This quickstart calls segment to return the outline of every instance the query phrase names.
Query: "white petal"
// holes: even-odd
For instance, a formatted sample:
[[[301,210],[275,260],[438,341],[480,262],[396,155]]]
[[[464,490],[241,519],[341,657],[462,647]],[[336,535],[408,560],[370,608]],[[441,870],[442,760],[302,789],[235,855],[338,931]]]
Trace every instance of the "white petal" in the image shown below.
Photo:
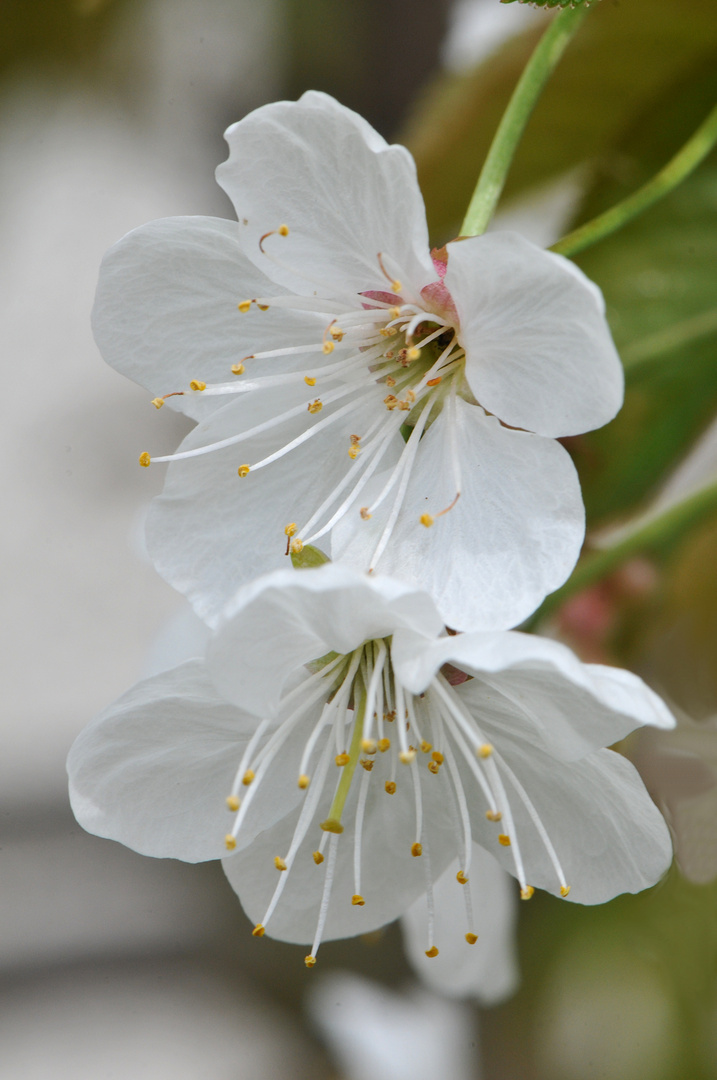
[[[177,858],[190,862],[219,858],[226,853],[223,839],[232,822],[225,804],[246,742],[256,728],[257,720],[222,700],[216,693],[201,661],[192,660],[138,684],[87,726],[74,743],[68,758],[71,802],[76,818],[87,831],[118,841],[145,855]],[[251,842],[258,829],[286,813],[297,800],[295,779],[288,785],[287,774],[283,773],[269,803],[257,800],[258,818],[242,835],[242,842]]]
[[[474,844],[468,885],[460,885],[456,879],[456,867],[449,867],[435,884],[434,897],[436,908],[436,943],[439,949],[438,957],[427,958],[425,954],[428,922],[426,901],[424,896],[413,903],[402,919],[406,953],[417,974],[434,990],[449,997],[472,997],[487,1006],[508,998],[517,988],[519,979],[515,938],[515,927],[518,901],[514,881],[485,849]],[[478,942],[470,946],[464,938],[467,927],[464,893],[469,888],[474,919],[472,930],[478,934]]]
[[[614,346],[596,287],[568,260],[538,248],[516,233],[493,233],[450,244],[445,283],[455,302],[461,323],[460,339],[466,351],[466,376],[479,403],[509,425],[553,437],[567,436],[597,428],[611,420],[622,405],[624,384],[622,366]]]
[[[409,766],[400,766],[395,795],[386,794],[383,787],[389,765],[382,756],[372,771],[363,828],[361,891],[366,906],[353,906],[355,814],[361,769],[356,771],[343,816],[344,832],[339,836],[335,876],[324,940],[366,933],[395,920],[426,888],[426,873],[435,880],[456,855],[455,828],[451,808],[442,800],[439,785],[422,784],[425,828],[424,855],[414,858],[410,852],[415,836],[414,798]],[[329,797],[316,814],[293,864],[281,899],[266,931],[269,935],[280,940],[310,944],[315,933],[327,866],[327,859],[318,867],[311,856],[323,835],[318,823],[327,817]],[[253,845],[223,860],[224,869],[249,918],[256,924],[262,920],[279,878],[273,856],[287,856],[297,817],[293,814],[264,832]]]
[[[264,349],[320,343],[329,316],[273,308],[263,313],[254,306],[245,314],[236,307],[241,300],[275,295],[278,289],[243,255],[240,246],[240,224],[215,218],[188,217],[158,220],[130,232],[107,252],[102,264],[93,313],[93,332],[105,361],[158,396],[184,390],[184,396],[168,398],[167,405],[198,420],[226,404],[226,398],[190,391],[189,381],[232,382],[231,366],[250,354]],[[275,374],[312,360],[302,355],[247,363],[247,375]]]
[[[555,441],[505,428],[481,409],[458,399],[453,434],[462,476],[461,497],[452,509],[426,529],[419,520],[424,511],[434,515],[451,503],[456,493],[450,428],[445,411],[429,429],[419,448],[400,517],[377,570],[422,587],[432,595],[448,626],[463,630],[506,629],[524,620],[548,594],[564,582],[575,564],[584,534],[584,513],[577,474],[567,452]],[[368,566],[393,502],[390,496],[369,521],[362,521],[355,509],[333,529],[332,557],[355,566]],[[362,493],[361,503],[370,503],[371,493]]]
[[[515,736],[506,738],[499,725],[493,726],[485,716],[478,717],[498,754],[505,759],[532,801],[556,851],[571,890],[568,899],[585,904],[602,903],[621,893],[640,891],[655,884],[668,869],[673,855],[668,829],[632,764],[613,750],[601,749],[576,762],[558,762],[534,745]],[[560,896],[560,883],[532,820],[508,779],[504,777],[528,883]],[[497,825],[486,820],[478,799],[469,802],[474,839],[493,853],[507,871],[515,873],[511,847],[501,847],[496,834],[506,828],[504,821]],[[463,763],[464,787],[472,782]]]
[[[151,506],[147,527],[148,549],[159,572],[178,590],[188,596],[199,615],[211,624],[229,599],[241,585],[259,575],[287,565],[285,527],[292,522],[303,524],[349,469],[359,463],[348,458],[349,432],[366,430],[375,414],[375,403],[366,404],[267,467],[240,479],[236,470],[241,464],[259,461],[302,433],[314,420],[302,406],[313,397],[305,390],[286,387],[259,391],[232,402],[192,431],[179,448],[182,452],[245,431],[298,404],[301,414],[264,433],[232,447],[170,464],[163,493]],[[388,452],[386,461],[394,460],[404,442],[397,434],[395,447]],[[323,420],[334,408],[327,406],[317,417]]]
[[[430,642],[402,629],[393,637],[392,658],[397,675],[413,693],[423,692],[442,665],[449,662],[476,678],[462,686],[461,693],[476,716],[486,717],[503,731],[516,732],[558,758],[571,760],[618,741],[641,724],[669,730],[676,722],[666,705],[636,674],[620,669],[582,663],[567,647],[558,642],[518,632],[463,634]]]
[[[222,615],[222,621],[209,650],[208,663],[217,687],[226,698],[259,715],[276,715],[285,682],[298,667],[332,652],[348,654],[365,641],[387,637],[400,627],[414,627],[430,637],[442,631],[442,622],[429,596],[406,585],[383,577],[368,578],[342,566],[327,565],[320,569],[296,572],[290,568],[266,576],[240,590]]]
[[[389,146],[362,118],[324,93],[308,92],[297,102],[279,102],[261,107],[228,129],[229,159],[217,169],[217,179],[234,204],[240,222],[247,222],[242,231],[244,251],[272,279],[306,295],[307,288],[321,296],[391,289],[379,265],[379,252],[392,259],[390,274],[402,277],[416,290],[437,277],[429,256],[424,207],[411,154],[401,146]],[[283,264],[274,263],[258,246],[262,235],[283,225],[289,228],[288,237],[271,236],[263,243],[267,252]]]

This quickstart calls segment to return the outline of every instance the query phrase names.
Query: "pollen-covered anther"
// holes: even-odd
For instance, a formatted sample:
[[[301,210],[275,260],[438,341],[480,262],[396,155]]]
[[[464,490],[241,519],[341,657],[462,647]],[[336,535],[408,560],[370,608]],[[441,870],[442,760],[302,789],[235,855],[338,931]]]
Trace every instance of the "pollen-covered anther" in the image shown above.
[[[444,755],[439,751],[434,750],[431,755],[432,759],[435,763],[439,765],[443,763],[444,759]]]
[[[396,396],[392,394],[388,394],[383,400],[384,403],[389,411],[393,411],[398,405],[398,400]]]
[[[321,411],[323,407],[323,404],[321,400],[317,398],[306,407],[311,414],[315,414]]]
[[[372,516],[369,512],[369,508],[365,506],[360,508],[360,515],[363,520],[369,520]]]
[[[285,525],[284,533],[287,537],[291,537],[295,535],[297,528],[297,524],[294,522]]]
[[[422,525],[427,528],[431,527],[434,523],[434,519],[433,516],[427,513],[425,513],[420,516],[419,520]]]
[[[237,472],[239,477],[242,478],[246,477],[250,472],[250,464],[244,464],[239,466]]]
[[[324,831],[336,834],[341,834],[344,830],[343,825],[337,820],[333,818],[330,818],[320,823],[320,828]]]
[[[284,859],[277,855],[274,859],[274,864],[277,870],[282,871],[287,871],[287,865]]]
[[[317,961],[315,957],[311,955],[307,955],[304,959],[305,966],[310,969],[315,965]]]
[[[361,745],[363,752],[367,754],[372,755],[377,752],[378,745],[375,739],[363,739]]]
[[[407,360],[413,361],[419,359],[421,352],[420,348],[414,345],[409,348],[407,352]]]
[[[563,885],[560,889],[560,894],[563,898],[567,897],[570,892],[571,887],[568,885]]]
[[[265,932],[265,927],[260,923],[253,928],[252,932],[252,936],[256,937],[260,937],[264,936]]]
[[[429,949],[425,951],[425,955],[430,958],[433,958],[439,955],[439,949],[434,945]]]
[[[139,462],[140,466],[145,467],[149,467],[151,460],[150,456],[148,452],[142,452],[139,457]]]
[[[485,812],[486,819],[492,822],[499,822],[502,818],[502,812],[489,810]]]
[[[384,785],[386,793],[390,795],[395,794],[397,786],[394,781],[386,781],[385,785]]]
[[[313,852],[313,860],[316,865],[320,865],[324,861],[324,857],[322,853],[318,850]]]
[[[412,406],[410,402],[406,400],[399,400],[397,408],[398,407],[399,411],[410,411]]]
[[[312,387],[315,385],[317,380],[316,377],[309,376],[305,376],[304,381],[306,385]]]
[[[353,894],[351,902],[353,906],[365,906],[365,899],[359,894]]]
[[[472,932],[468,932],[464,935],[467,943],[471,945],[475,944],[478,939],[478,935]]]
[[[378,749],[381,753],[385,753],[389,749],[391,744],[389,738],[382,738],[378,740],[377,745]]]
[[[486,759],[490,757],[493,753],[493,749],[492,745],[488,743],[484,743],[477,748],[476,751],[477,756],[482,759]]]
[[[406,751],[401,751],[399,754],[399,758],[402,764],[409,765],[415,760],[416,754],[416,750],[410,749]]]
[[[239,810],[240,806],[240,802],[239,798],[235,795],[231,795],[226,798],[226,803],[227,807],[230,811],[235,812]]]
[[[531,899],[534,894],[534,887],[527,885],[520,889],[520,896],[522,900],[527,900]]]
[[[345,331],[343,331],[340,327],[336,326],[332,326],[329,332],[332,338],[336,341],[340,342],[345,335]]]
[[[232,364],[231,369],[232,373],[237,376],[243,374],[245,370],[244,364],[242,363]]]
[[[386,386],[390,388],[396,386],[396,380],[391,376],[386,376],[384,381]],[[385,353],[386,357],[390,359],[393,357],[393,353]]]
[[[374,765],[374,761],[370,759],[360,759],[360,763],[363,768],[368,772],[372,770]]]
[[[427,767],[429,771],[430,771],[435,775],[439,774],[440,768],[440,764],[437,762],[432,760],[427,763]]]
[[[335,756],[335,764],[340,767],[344,767],[349,763],[350,759],[350,755],[345,751]]]
[[[301,774],[298,779],[298,787],[303,790],[307,789],[310,784],[310,777],[305,774]]]
[[[422,846],[419,842],[414,842],[411,847],[411,853],[413,857],[417,857],[421,856],[423,851]]]
[[[322,352],[327,355],[333,352],[335,347],[334,343],[331,341],[325,341],[322,346]]]
[[[225,837],[225,846],[227,850],[231,851],[236,848],[236,841],[235,837],[231,834],[227,834]]]
[[[255,778],[255,774],[253,770],[249,769],[244,774],[242,778],[242,785],[248,786],[252,783]]]
[[[354,461],[359,455],[361,451],[361,447],[356,444],[352,444],[348,449],[348,456]]]
[[[155,397],[150,403],[155,406],[156,409],[160,409],[164,404],[164,398],[160,397]]]
[[[456,879],[459,884],[464,885],[468,883],[469,879],[465,874],[463,870],[459,870],[456,875]]]
[[[426,741],[427,740],[422,740],[420,744],[420,748],[423,753],[429,753],[432,749],[432,744]]]
[[[383,719],[389,722],[394,722],[396,715],[395,709],[385,713]]]
[[[501,845],[506,847],[511,845],[511,841],[510,837],[506,834],[499,834],[498,841]]]
[[[240,302],[237,306],[240,312],[245,313],[249,311],[253,300],[245,300]]]
[[[296,537],[290,540],[290,552],[293,554],[299,554],[303,549],[303,542],[300,538]]]
[[[200,380],[190,380],[190,388],[194,391],[204,391],[206,388],[206,383]]]
[[[401,313],[401,307],[395,306],[389,309],[389,316],[393,319],[399,318]]]

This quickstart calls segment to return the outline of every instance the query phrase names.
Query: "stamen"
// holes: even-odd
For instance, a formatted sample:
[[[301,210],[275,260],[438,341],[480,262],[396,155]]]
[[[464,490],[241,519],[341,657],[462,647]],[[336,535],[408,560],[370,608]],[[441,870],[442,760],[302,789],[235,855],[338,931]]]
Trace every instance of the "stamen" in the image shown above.
[[[285,237],[289,235],[289,228],[283,223],[278,229],[269,231],[262,235],[258,242],[261,253],[266,254],[262,243],[269,237],[273,235],[278,235]]]
[[[244,373],[245,367],[243,363],[236,363],[231,366],[231,370],[234,375],[240,375]]]
[[[402,284],[400,280],[394,278],[389,274],[384,265],[382,254],[380,251],[377,255],[380,268],[382,272],[391,285],[392,291],[398,294],[402,291]]]
[[[151,460],[150,456],[148,452],[142,452],[139,457],[139,462],[140,466],[145,467],[149,467]]]
[[[194,391],[204,391],[206,388],[206,383],[202,381],[198,380],[191,380],[190,384],[190,388]]]
[[[159,397],[155,397],[151,402],[157,410],[161,408],[164,404],[164,398]]]
[[[325,925],[329,907],[336,863],[338,839],[338,835],[332,835],[330,839],[326,874],[316,931],[310,955],[305,958],[306,966],[313,966],[316,962],[316,955],[319,949]]]
[[[361,896],[361,864],[362,834],[366,802],[370,778],[369,772],[365,771],[362,776],[357,803],[355,818],[354,859],[354,875],[355,895],[352,903],[357,904],[356,895]],[[363,905],[363,897],[360,904]]]

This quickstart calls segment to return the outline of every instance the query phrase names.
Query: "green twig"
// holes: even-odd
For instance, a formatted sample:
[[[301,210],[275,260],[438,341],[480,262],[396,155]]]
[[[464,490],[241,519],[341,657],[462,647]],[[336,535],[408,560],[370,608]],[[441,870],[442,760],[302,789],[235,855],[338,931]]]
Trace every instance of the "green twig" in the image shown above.
[[[649,181],[630,196],[607,211],[568,234],[552,246],[551,250],[563,255],[571,256],[614,232],[669,193],[687,177],[704,159],[717,142],[717,106],[715,106],[706,119],[688,141],[666,166]]]
[[[632,343],[620,350],[627,377],[640,376],[652,365],[653,361],[660,361],[665,354],[705,337],[717,333],[717,307],[682,320]]]
[[[460,231],[461,236],[479,235],[484,232],[492,216],[504,185],[507,174],[518,144],[538,98],[549,77],[559,61],[567,45],[587,14],[587,7],[562,10],[552,21],[538,43],[519,80],[503,116],[485,161]]]
[[[675,541],[692,528],[717,513],[717,482],[701,489],[647,522],[611,547],[591,553],[583,558],[570,578],[562,587],[548,597],[539,609],[523,626],[523,630],[531,630],[545,618],[557,610],[567,599],[601,580],[632,556],[649,549],[653,549]]]

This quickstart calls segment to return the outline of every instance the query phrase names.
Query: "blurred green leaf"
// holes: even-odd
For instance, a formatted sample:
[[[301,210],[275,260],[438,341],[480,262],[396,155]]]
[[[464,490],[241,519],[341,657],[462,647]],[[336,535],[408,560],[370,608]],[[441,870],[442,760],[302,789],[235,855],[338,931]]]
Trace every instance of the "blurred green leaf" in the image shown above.
[[[319,549],[311,545],[304,545],[299,552],[291,552],[291,561],[295,569],[316,568],[321,566],[330,561],[328,557]]]

